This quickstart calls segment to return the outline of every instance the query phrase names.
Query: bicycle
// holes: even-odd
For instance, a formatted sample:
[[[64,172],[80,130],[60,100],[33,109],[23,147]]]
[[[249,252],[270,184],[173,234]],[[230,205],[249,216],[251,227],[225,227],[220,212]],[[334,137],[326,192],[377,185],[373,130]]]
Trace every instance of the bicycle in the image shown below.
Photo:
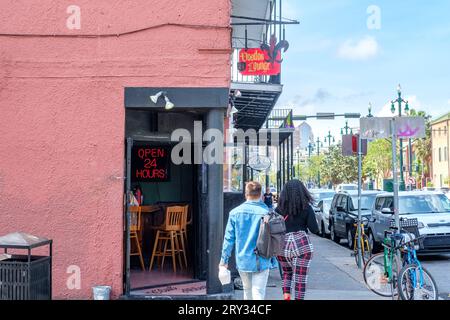
[[[417,257],[417,248],[420,248],[420,244],[424,237],[420,235],[418,238],[411,234],[408,234],[411,240],[404,241],[402,250],[404,258],[404,267],[400,270],[398,278],[398,290],[402,300],[438,300],[438,291],[436,283],[432,276],[421,264]]]
[[[353,248],[354,252],[352,254],[355,258],[356,265],[359,266],[358,241],[359,239],[361,249],[362,265],[364,266],[369,259],[371,258],[372,254],[372,249],[370,245],[368,236],[365,234],[364,219],[368,221],[368,219],[363,217],[360,222],[357,218],[353,226],[355,227],[355,234],[353,238]]]
[[[436,283],[429,272],[422,267],[417,257],[416,246],[418,242],[420,247],[423,236],[421,237],[418,230],[418,223],[417,219],[400,219],[400,233],[397,233],[398,229],[392,225],[389,231],[385,231],[385,237],[383,242],[384,252],[372,257],[365,266],[363,271],[364,279],[369,289],[379,295],[387,297],[390,296],[394,299],[397,294],[403,300],[415,300],[419,298],[426,300],[433,300],[438,299],[438,295]],[[386,288],[385,284],[389,284],[389,289]],[[402,257],[400,262],[398,256]]]
[[[383,297],[391,297],[394,299],[396,295],[398,295],[397,291],[398,275],[400,271],[401,263],[397,254],[397,242],[401,239],[401,235],[392,231],[385,231],[384,239],[382,244],[384,248],[383,252],[372,256],[367,262],[364,267],[363,272],[364,281],[371,291]],[[390,229],[394,230],[396,229],[392,228]]]

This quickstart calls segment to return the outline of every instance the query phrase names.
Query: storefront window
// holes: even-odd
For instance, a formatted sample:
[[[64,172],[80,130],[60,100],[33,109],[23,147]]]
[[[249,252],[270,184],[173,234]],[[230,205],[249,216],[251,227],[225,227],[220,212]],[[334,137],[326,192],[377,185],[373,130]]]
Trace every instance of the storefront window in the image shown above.
[[[243,192],[243,164],[244,160],[243,151],[243,146],[225,146],[224,151],[225,155],[224,156],[225,162],[223,166],[224,174],[224,192]]]

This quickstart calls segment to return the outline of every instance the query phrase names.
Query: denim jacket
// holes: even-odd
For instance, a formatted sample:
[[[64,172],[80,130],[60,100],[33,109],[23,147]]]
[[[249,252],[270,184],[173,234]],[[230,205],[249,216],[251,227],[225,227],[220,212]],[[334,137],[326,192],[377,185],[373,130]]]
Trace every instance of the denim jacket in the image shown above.
[[[255,249],[259,231],[261,218],[268,213],[268,207],[260,200],[258,201],[247,201],[241,205],[235,208],[230,212],[228,221],[225,232],[221,259],[221,263],[227,264],[232,251],[235,247],[236,265],[238,270],[244,272],[259,272],[278,266],[275,258],[268,259],[256,255],[254,251]],[[259,263],[257,265],[257,259],[259,259]]]

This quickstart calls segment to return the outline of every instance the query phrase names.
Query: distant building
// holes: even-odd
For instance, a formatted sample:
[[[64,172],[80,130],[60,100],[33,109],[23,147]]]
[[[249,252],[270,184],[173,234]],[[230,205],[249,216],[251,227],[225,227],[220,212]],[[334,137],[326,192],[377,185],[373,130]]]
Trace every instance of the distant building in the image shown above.
[[[311,126],[308,123],[304,122],[297,127],[296,128],[294,134],[294,149],[301,148],[299,149],[303,150],[307,147],[309,142],[314,140],[314,137]]]
[[[449,132],[450,122],[450,112],[433,121],[431,125],[432,131],[432,170],[433,186],[438,187],[449,186],[450,184],[450,136]]]

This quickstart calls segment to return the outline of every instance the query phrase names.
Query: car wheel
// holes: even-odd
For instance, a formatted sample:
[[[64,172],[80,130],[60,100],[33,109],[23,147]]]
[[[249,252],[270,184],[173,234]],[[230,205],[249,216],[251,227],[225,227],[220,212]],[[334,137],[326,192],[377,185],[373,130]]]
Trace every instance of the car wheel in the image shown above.
[[[330,227],[330,236],[332,241],[334,241],[334,242],[339,244],[341,239],[336,235],[334,227],[334,224],[331,224]]]
[[[347,228],[347,237],[348,245],[349,249],[353,249],[354,243],[354,241],[351,228]]]

